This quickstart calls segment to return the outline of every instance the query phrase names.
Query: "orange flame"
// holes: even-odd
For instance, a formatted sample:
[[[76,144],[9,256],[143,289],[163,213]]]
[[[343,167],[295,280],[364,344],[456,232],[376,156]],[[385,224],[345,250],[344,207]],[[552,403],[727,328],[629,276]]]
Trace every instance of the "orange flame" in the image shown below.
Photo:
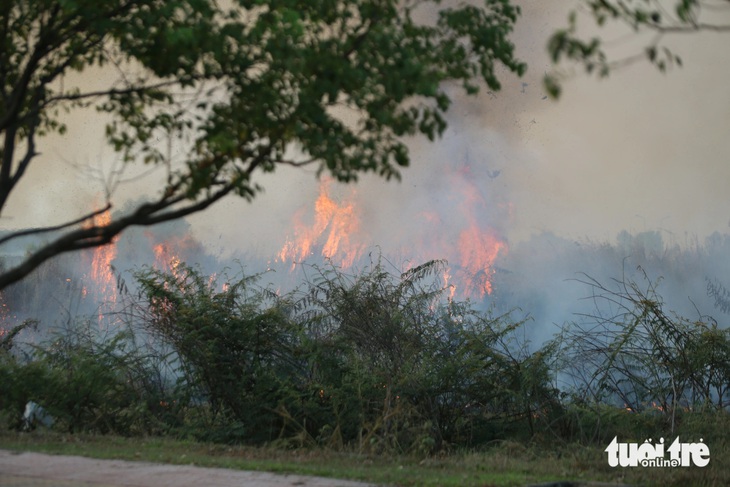
[[[460,191],[464,198],[461,207],[461,212],[467,216],[468,227],[460,232],[458,240],[458,261],[464,275],[461,280],[466,284],[466,295],[471,296],[477,295],[481,297],[492,292],[492,279],[494,272],[493,265],[499,254],[507,251],[507,243],[497,236],[494,231],[479,224],[476,214],[488,207],[471,177],[468,167],[460,179]]]
[[[489,214],[490,209],[468,168],[451,175],[445,182],[450,199],[458,201],[457,206],[421,209],[415,216],[420,222],[420,229],[414,238],[413,233],[406,235],[407,243],[401,251],[410,260],[446,259],[451,266],[443,275],[443,284],[450,300],[458,296],[480,298],[492,293],[495,260],[508,250],[507,243],[490,227],[484,224],[482,215]],[[354,194],[338,203],[329,196],[330,181],[325,181],[320,186],[320,192],[314,206],[314,222],[308,225],[303,218],[305,210],[298,211],[293,218],[293,236],[288,239],[277,255],[277,260],[281,262],[292,262],[292,270],[296,264],[318,253],[325,257],[336,261],[344,268],[350,268],[364,253],[365,249],[372,245],[360,226],[360,212]]]
[[[184,265],[192,257],[202,253],[202,245],[192,235],[188,233],[180,235],[168,235],[162,241],[158,241],[156,235],[151,232],[144,232],[150,241],[155,258],[154,263],[154,267],[173,276],[178,283],[182,284],[188,276],[184,269]],[[209,277],[209,286],[212,287],[217,276],[214,274]]]
[[[158,243],[152,248],[155,256],[155,267],[164,271],[175,272],[180,265],[181,261],[176,252],[172,250],[170,244],[166,242]]]
[[[112,306],[116,303],[117,294],[116,285],[116,281],[112,271],[112,263],[117,254],[116,243],[117,239],[116,237],[108,244],[96,247],[92,251],[90,269],[88,276],[93,282],[95,290],[95,296],[103,299],[104,302]],[[90,226],[101,227],[108,225],[111,221],[111,215],[108,210],[94,217],[90,223]],[[86,295],[85,290],[82,294]]]
[[[320,193],[315,203],[315,220],[313,225],[308,226],[301,221],[301,211],[295,217],[294,240],[288,240],[277,256],[281,262],[292,260],[292,266],[314,254],[314,248],[324,236],[324,242],[321,246],[321,255],[329,259],[338,261],[342,267],[350,267],[362,254],[365,248],[365,244],[355,242],[353,237],[359,232],[359,214],[352,201],[344,202],[339,204],[329,197],[329,181],[323,181],[320,186]]]
[[[161,271],[171,274],[179,285],[183,284],[187,276],[187,275],[182,267],[183,262],[179,255],[179,249],[173,248],[176,247],[173,242],[163,242],[153,246],[153,250],[155,257],[155,261],[154,266]],[[167,281],[165,284],[165,288],[167,288]]]
[[[481,296],[492,293],[492,284],[491,280],[494,273],[493,264],[500,252],[507,249],[506,243],[487,231],[482,231],[474,225],[461,232],[458,243],[459,253],[459,262],[463,270],[467,275],[467,295],[477,294]]]
[[[456,291],[456,286],[450,283],[451,277],[450,270],[446,269],[443,274],[443,283],[444,289],[448,289],[449,293],[448,300],[453,301]]]

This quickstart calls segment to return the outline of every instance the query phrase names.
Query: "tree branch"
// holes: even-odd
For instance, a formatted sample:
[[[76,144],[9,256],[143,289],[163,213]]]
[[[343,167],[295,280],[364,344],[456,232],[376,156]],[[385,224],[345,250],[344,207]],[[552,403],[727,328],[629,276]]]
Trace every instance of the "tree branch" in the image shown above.
[[[699,23],[697,24],[683,25],[667,26],[663,26],[655,24],[647,24],[654,30],[661,33],[695,33],[699,31],[708,31],[722,33],[730,32],[730,25],[710,24]]]
[[[0,213],[13,187],[11,173],[12,162],[15,154],[15,150],[17,127],[13,125],[6,130],[4,139],[2,157],[0,169]]]
[[[47,99],[44,107],[48,106],[56,102],[63,101],[76,101],[84,99],[99,97],[121,95],[136,93],[141,93],[148,90],[156,89],[175,85],[179,83],[177,80],[169,80],[149,85],[139,86],[135,86],[125,89],[112,89],[83,93],[58,95]]]
[[[73,221],[49,227],[36,228],[15,232],[13,234],[0,238],[0,246],[11,240],[22,237],[61,230],[73,226],[80,224],[97,216],[111,209],[111,203],[107,203],[105,207],[94,211]]]
[[[35,137],[37,128],[40,120],[36,117],[30,125],[27,137],[27,146],[26,153],[22,160],[18,163],[18,167],[12,175],[10,181],[10,185],[8,189],[8,195],[0,199],[0,212],[4,206],[6,199],[9,194],[22,177],[31,161],[38,154],[35,149]]]
[[[112,242],[113,238],[130,226],[149,226],[178,219],[206,209],[239,187],[243,181],[249,179],[254,170],[271,154],[272,148],[275,144],[272,142],[267,149],[258,154],[239,174],[221,185],[219,189],[209,192],[202,200],[174,209],[170,209],[187,198],[184,192],[180,192],[183,188],[184,178],[171,185],[156,202],[143,204],[130,214],[112,221],[106,225],[78,229],[70,232],[45,245],[34,252],[19,265],[0,274],[0,290],[22,279],[46,261],[62,253],[105,245]],[[106,210],[99,210],[75,222],[80,223]],[[72,226],[74,222],[60,226],[61,229]],[[215,165],[211,160],[204,165]],[[28,230],[32,233],[41,233]],[[15,238],[16,234],[8,239]]]
[[[19,265],[0,274],[0,290],[22,279],[48,260],[63,253],[109,244],[119,234],[125,229],[131,226],[149,226],[183,217],[205,209],[228,194],[237,186],[232,182],[200,201],[176,210],[155,215],[175,204],[164,198],[153,204],[146,204],[141,206],[132,214],[115,220],[104,226],[95,226],[74,230],[45,245],[34,252]]]
[[[284,165],[288,165],[294,167],[303,167],[312,164],[318,160],[314,158],[304,160],[300,161],[286,160],[277,160],[273,162]]]

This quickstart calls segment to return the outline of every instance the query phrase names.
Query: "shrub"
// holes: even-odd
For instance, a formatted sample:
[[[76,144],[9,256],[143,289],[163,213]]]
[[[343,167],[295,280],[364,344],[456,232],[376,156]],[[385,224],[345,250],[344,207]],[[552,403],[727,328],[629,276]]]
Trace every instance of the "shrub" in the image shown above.
[[[188,416],[201,424],[199,431],[225,441],[235,440],[264,441],[276,438],[281,427],[281,421],[271,420],[292,381],[288,378],[299,367],[293,353],[298,335],[297,327],[287,319],[276,294],[254,286],[259,276],[248,276],[220,285],[190,266],[180,265],[170,274],[150,268],[136,274],[142,293],[140,325],[152,338],[169,345],[174,352],[179,380],[178,403]]]
[[[150,432],[143,390],[139,386],[149,372],[144,366],[144,362],[135,349],[130,350],[131,336],[130,332],[122,332],[109,336],[100,336],[90,322],[80,322],[52,334],[49,340],[33,347],[30,356],[22,360],[8,353],[3,354],[0,368],[1,380],[0,409],[12,411],[11,417],[19,418],[27,401],[32,400],[40,404],[56,419],[57,427],[73,432],[81,431],[122,434],[126,435],[138,432]],[[20,423],[14,420],[8,426],[18,428]]]
[[[572,404],[571,433],[578,432],[581,440],[603,441],[623,432],[633,431],[638,435],[673,434],[680,429],[685,413],[711,411],[724,412],[728,405],[728,393],[730,386],[730,330],[720,328],[711,317],[703,316],[693,321],[666,310],[660,295],[656,291],[656,284],[644,276],[647,283],[643,286],[633,281],[614,281],[612,287],[589,278],[584,282],[592,288],[596,306],[595,313],[581,322],[566,325],[553,344],[560,352],[562,365],[560,372],[563,377],[572,379]]]
[[[548,379],[548,369],[543,355],[527,353],[526,348],[515,342],[513,332],[523,324],[511,322],[509,315],[495,317],[489,312],[476,312],[469,303],[457,303],[447,298],[438,278],[444,271],[444,261],[431,261],[400,274],[387,272],[383,263],[378,260],[367,270],[355,276],[346,275],[334,267],[320,269],[299,302],[310,349],[311,368],[308,419],[313,425],[308,433],[329,444],[355,444],[359,450],[435,451],[451,445],[468,445],[492,439],[506,429],[523,422],[529,425],[529,435],[535,434],[534,423],[538,415],[557,404]],[[321,431],[331,436],[322,438]]]

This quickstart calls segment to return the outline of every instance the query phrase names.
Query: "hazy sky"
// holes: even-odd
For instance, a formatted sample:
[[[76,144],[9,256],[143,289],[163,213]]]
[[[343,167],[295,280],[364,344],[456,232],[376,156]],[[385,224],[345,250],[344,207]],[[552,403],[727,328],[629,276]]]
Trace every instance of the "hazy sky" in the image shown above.
[[[576,237],[591,235],[613,238],[618,230],[666,229],[679,237],[687,232],[701,236],[717,231],[727,231],[730,212],[727,184],[730,180],[730,93],[726,82],[730,73],[730,53],[727,49],[728,35],[705,34],[666,39],[684,61],[685,66],[662,75],[646,62],[632,65],[600,81],[580,75],[566,82],[563,97],[556,103],[530,104],[518,117],[522,130],[515,150],[528,152],[523,161],[504,173],[515,190],[515,236],[538,230],[547,230]],[[525,17],[517,39],[522,39],[523,29],[530,29],[530,40],[519,48],[532,67],[528,76],[529,87],[547,68],[544,55],[544,41],[561,17],[547,7],[533,9],[539,2],[526,2]],[[636,38],[617,36],[612,44],[617,52],[636,50]]]
[[[451,126],[441,142],[413,146],[413,166],[403,173],[403,182],[387,184],[367,178],[353,190],[366,215],[378,215],[370,231],[377,244],[388,239],[395,229],[412,224],[404,207],[448,204],[447,191],[458,190],[458,186],[444,184],[444,173],[466,166],[482,177],[476,182],[496,210],[485,217],[511,243],[545,231],[572,238],[614,242],[618,231],[665,230],[666,241],[681,243],[693,238],[728,231],[730,208],[727,186],[730,176],[730,53],[727,47],[728,37],[714,33],[666,39],[684,59],[684,67],[663,75],[647,63],[637,63],[598,81],[578,72],[566,80],[560,101],[545,99],[540,80],[551,67],[544,47],[551,32],[566,25],[567,1],[523,2],[523,16],[518,25],[515,38],[519,55],[529,63],[528,74],[522,79],[506,76],[503,90],[495,94],[483,92],[479,98],[459,99],[450,113]],[[313,206],[318,187],[311,174],[303,173],[275,178],[267,186],[267,192],[252,205],[230,201],[222,204],[221,213],[235,215],[233,227],[223,228],[206,216],[197,218],[203,233],[227,236],[263,248],[282,240],[293,209]],[[617,56],[640,49],[646,39],[614,32],[607,35]],[[501,170],[496,179],[483,176]],[[509,212],[497,209],[509,205]],[[254,221],[254,232],[247,224]]]
[[[578,73],[565,82],[563,97],[557,102],[545,99],[540,80],[550,67],[545,50],[547,38],[557,28],[565,26],[568,1],[525,1],[515,37],[519,56],[529,63],[529,71],[523,79],[506,76],[503,90],[495,94],[484,92],[476,99],[458,99],[450,113],[451,126],[443,139],[433,144],[420,143],[413,147],[413,167],[403,172],[403,182],[387,184],[367,177],[356,187],[343,189],[338,195],[357,201],[373,242],[382,245],[404,228],[414,224],[412,216],[421,208],[453,205],[449,192],[460,191],[460,179],[476,186],[490,206],[481,217],[511,243],[545,231],[570,238],[614,241],[618,231],[666,230],[668,239],[682,244],[688,236],[701,238],[715,231],[728,232],[730,201],[726,187],[730,176],[730,52],[727,48],[730,36],[717,34],[690,35],[670,41],[684,61],[684,67],[663,75],[645,63],[635,64],[600,81]],[[44,160],[28,174],[34,179],[23,184],[23,193],[15,196],[1,223],[5,228],[57,223],[74,216],[67,208],[91,210],[93,198],[103,202],[99,183],[73,167],[113,158],[113,152],[103,145],[100,120],[84,115],[73,118],[69,138],[43,146]],[[293,212],[312,207],[319,188],[311,169],[280,171],[262,180],[267,190],[251,204],[230,198],[192,220],[197,234],[226,253],[248,248],[264,254],[281,246],[291,230]],[[635,38],[618,38],[613,45],[619,51],[636,48]],[[120,189],[120,195],[131,194],[142,186],[138,183]],[[101,74],[92,74],[85,81],[93,84]]]

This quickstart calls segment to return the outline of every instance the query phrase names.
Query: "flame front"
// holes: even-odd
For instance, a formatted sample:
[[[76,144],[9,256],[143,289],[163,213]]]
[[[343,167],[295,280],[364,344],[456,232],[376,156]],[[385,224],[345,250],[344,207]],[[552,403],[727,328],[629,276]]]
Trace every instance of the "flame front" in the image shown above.
[[[488,210],[488,206],[474,181],[470,170],[467,166],[462,172],[459,179],[459,186],[463,199],[460,209],[462,214],[466,217],[467,227],[460,232],[458,240],[458,261],[462,275],[460,281],[465,283],[467,296],[482,296],[492,293],[492,279],[494,272],[494,263],[499,254],[507,251],[507,244],[491,228],[480,223],[479,215]]]
[[[329,188],[330,182],[321,182],[320,193],[315,203],[315,214],[314,225],[308,226],[302,222],[302,211],[296,214],[294,220],[294,238],[287,241],[278,254],[278,259],[283,262],[292,261],[292,266],[313,255],[315,247],[321,247],[320,253],[324,257],[337,262],[344,268],[351,267],[356,260],[361,256],[366,247],[364,243],[355,241],[360,228],[359,215],[353,201],[347,201],[339,204],[329,197]]]
[[[475,226],[472,226],[460,233],[459,240],[459,262],[462,272],[466,273],[464,281],[467,287],[466,294],[482,296],[492,293],[492,284],[491,280],[494,273],[493,264],[500,252],[506,249],[506,243],[488,231],[484,231]]]
[[[187,276],[183,268],[184,261],[181,256],[183,251],[187,249],[190,245],[190,236],[186,236],[182,238],[169,237],[163,241],[153,245],[152,249],[155,257],[154,266],[161,271],[172,275],[179,284],[183,283]],[[153,239],[152,234],[147,234],[148,238]]]
[[[116,302],[117,293],[116,290],[116,281],[112,269],[112,263],[117,254],[116,243],[117,238],[115,238],[108,244],[96,247],[92,250],[90,267],[92,267],[87,277],[94,283],[94,295],[112,307]],[[108,210],[94,217],[91,222],[91,226],[96,227],[103,227],[107,225],[111,222],[111,215]],[[83,293],[86,296],[85,286]]]
[[[181,263],[181,260],[174,249],[172,249],[170,243],[165,242],[154,245],[153,250],[155,257],[155,267],[166,272],[171,272],[177,277],[176,273],[178,270]]]
[[[186,264],[195,263],[197,259],[204,255],[205,250],[201,243],[197,240],[189,233],[179,233],[158,234],[152,231],[146,231],[145,233],[152,248],[154,256],[154,267],[163,272],[172,275],[181,286],[189,276],[186,270]],[[209,286],[212,287],[217,278],[214,272],[209,278]]]
[[[453,299],[457,294],[461,297],[481,298],[493,292],[492,281],[496,259],[507,251],[507,244],[494,229],[484,222],[485,216],[494,210],[486,202],[468,169],[445,178],[444,186],[452,203],[433,208],[420,209],[414,218],[404,214],[399,228],[393,228],[393,234],[403,231],[401,251],[407,260],[427,261],[433,259],[446,259],[450,265],[442,277],[449,299]],[[364,253],[365,249],[379,243],[371,241],[368,234],[361,230],[359,209],[354,191],[344,200],[337,202],[332,199],[329,191],[331,182],[321,182],[319,195],[314,205],[313,224],[305,224],[306,209],[300,209],[292,218],[293,234],[276,256],[279,262],[292,262],[292,270],[296,264],[317,255],[330,259],[345,269],[351,267]],[[418,229],[413,229],[413,222],[419,222]]]

